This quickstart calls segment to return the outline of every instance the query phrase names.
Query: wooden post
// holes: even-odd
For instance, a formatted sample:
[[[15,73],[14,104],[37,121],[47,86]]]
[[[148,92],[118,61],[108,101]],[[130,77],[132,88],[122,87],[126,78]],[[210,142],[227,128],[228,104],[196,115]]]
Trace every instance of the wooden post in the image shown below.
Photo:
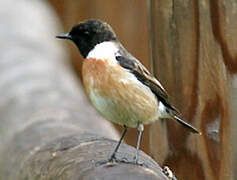
[[[182,1],[150,0],[150,27],[152,55],[152,62],[155,76],[158,78],[167,90],[173,103],[181,112],[185,120],[198,128],[202,131],[203,135],[199,136],[191,134],[174,122],[170,120],[164,121],[160,121],[151,126],[151,153],[158,162],[169,166],[174,172],[178,179],[187,180],[205,180],[227,180],[234,179],[234,170],[236,171],[236,140],[232,137],[236,137],[237,125],[236,121],[237,117],[236,110],[237,103],[236,92],[237,81],[235,75],[237,71],[237,5],[236,1],[220,1],[192,0]]]

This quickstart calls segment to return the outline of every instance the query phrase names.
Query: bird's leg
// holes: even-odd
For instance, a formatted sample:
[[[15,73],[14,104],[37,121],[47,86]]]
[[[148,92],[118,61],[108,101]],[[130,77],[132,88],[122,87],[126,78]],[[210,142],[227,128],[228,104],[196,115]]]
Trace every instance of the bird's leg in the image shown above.
[[[115,159],[117,158],[115,156],[116,154],[123,139],[127,131],[127,128],[124,124],[124,129],[121,136],[119,141],[117,145],[116,146],[116,147],[113,152],[110,158],[109,157],[109,162],[111,162]]]
[[[134,158],[135,164],[138,164],[139,152],[140,145],[143,129],[144,131],[144,127],[143,124],[139,123],[138,125],[138,129],[139,133],[137,143],[136,150],[136,154]]]

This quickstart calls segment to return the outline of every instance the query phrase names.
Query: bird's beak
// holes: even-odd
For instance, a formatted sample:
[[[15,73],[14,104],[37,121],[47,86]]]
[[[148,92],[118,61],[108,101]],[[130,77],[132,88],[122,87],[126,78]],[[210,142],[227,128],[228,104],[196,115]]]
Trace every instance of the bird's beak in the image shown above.
[[[67,39],[72,40],[72,36],[68,33],[64,33],[66,34],[61,34],[57,36],[56,37],[56,38],[63,39]]]

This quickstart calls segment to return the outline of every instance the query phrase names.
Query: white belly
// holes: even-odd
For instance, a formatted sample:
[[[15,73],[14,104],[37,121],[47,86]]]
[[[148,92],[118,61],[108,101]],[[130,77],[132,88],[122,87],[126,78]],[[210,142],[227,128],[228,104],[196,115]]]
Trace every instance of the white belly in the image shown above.
[[[86,59],[83,64],[83,82],[88,96],[95,108],[107,119],[116,123],[130,127],[137,127],[138,123],[149,124],[154,121],[158,119],[158,102],[155,96],[148,87],[144,85],[139,81],[129,72],[118,65],[109,66],[109,64],[102,60]]]

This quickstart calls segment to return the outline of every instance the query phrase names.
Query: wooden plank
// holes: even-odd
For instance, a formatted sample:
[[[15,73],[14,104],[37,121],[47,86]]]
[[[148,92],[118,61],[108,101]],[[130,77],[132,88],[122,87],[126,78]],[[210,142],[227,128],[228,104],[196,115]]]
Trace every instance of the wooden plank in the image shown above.
[[[237,51],[236,47],[237,37],[237,21],[236,1],[213,1],[197,0],[179,1],[151,0],[150,12],[151,14],[151,31],[153,39],[151,41],[154,73],[161,81],[167,89],[171,97],[171,100],[182,113],[185,120],[199,128],[203,133],[202,137],[191,134],[175,123],[170,121],[160,121],[151,126],[151,151],[156,160],[171,167],[179,179],[204,179],[213,180],[219,179],[226,180],[233,179],[234,175],[233,159],[236,161],[234,150],[236,146],[233,138],[237,129],[236,122],[236,81],[235,74],[237,70]]]

